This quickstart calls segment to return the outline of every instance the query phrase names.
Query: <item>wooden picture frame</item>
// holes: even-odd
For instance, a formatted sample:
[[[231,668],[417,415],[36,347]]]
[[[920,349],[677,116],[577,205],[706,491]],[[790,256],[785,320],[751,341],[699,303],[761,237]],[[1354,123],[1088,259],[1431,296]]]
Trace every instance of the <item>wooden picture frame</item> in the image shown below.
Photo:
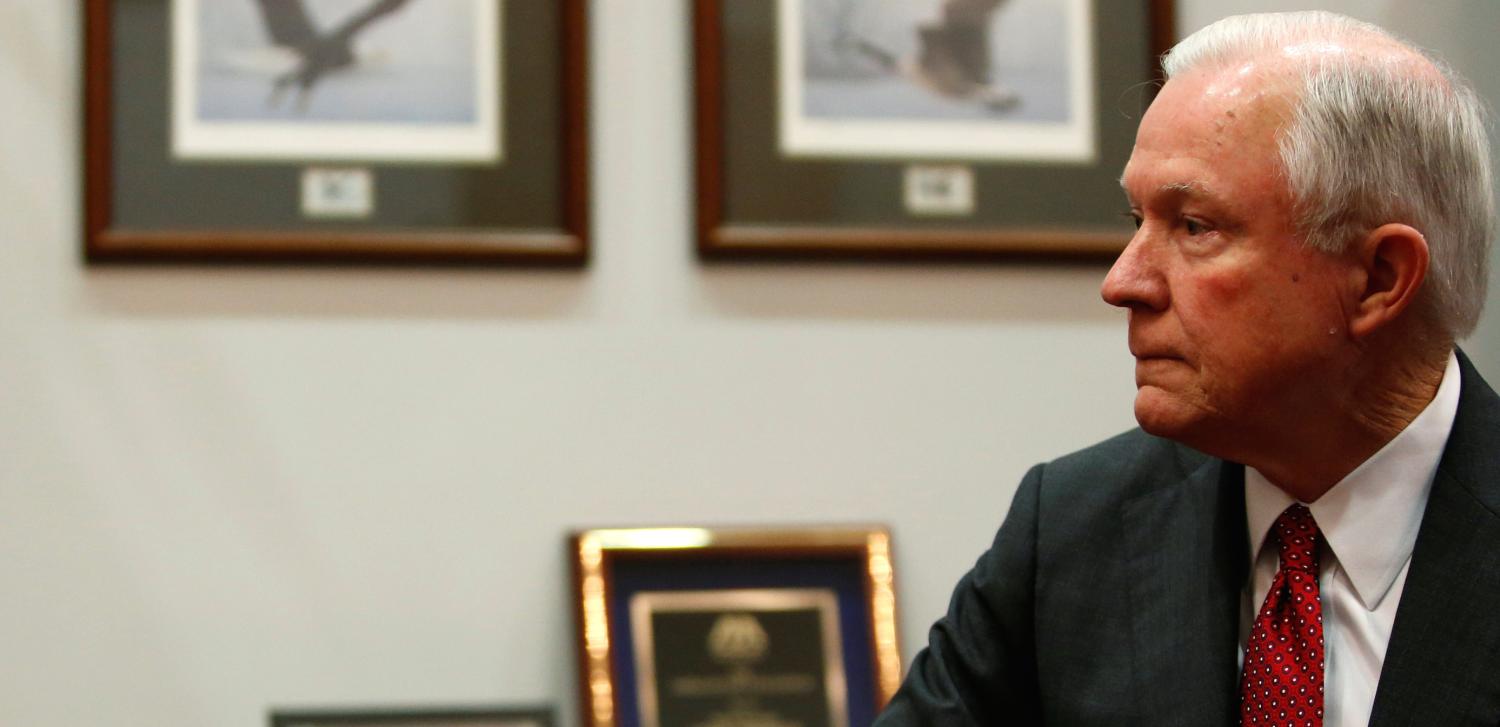
[[[1036,92],[1067,96],[1063,102],[1039,97],[1033,120],[988,120],[1025,107],[1025,90],[1000,99],[986,90],[983,113],[975,112],[980,96],[942,100],[966,121],[952,123],[912,100],[914,55],[883,49],[846,29],[826,32],[813,12],[838,0],[694,0],[697,250],[704,259],[838,258],[843,259],[1004,259],[1020,255],[1104,259],[1120,252],[1131,235],[1117,181],[1133,143],[1134,129],[1159,80],[1158,58],[1173,40],[1173,0],[1052,0],[1058,20],[1031,35],[1060,34],[1056,71],[1066,85],[1033,83]],[[865,71],[878,81],[839,88],[803,73],[825,35],[873,69]],[[880,0],[844,13],[897,13],[921,6],[936,14],[943,0]],[[887,89],[900,110],[881,108],[869,89]],[[869,112],[842,111],[855,97],[870,99]],[[1027,0],[1029,18],[1046,18],[1044,3]],[[1055,129],[1072,128],[1070,140],[1057,140]],[[1018,17],[1000,14],[992,29]],[[936,30],[916,24],[911,37]],[[810,111],[825,90],[823,111]],[[1005,37],[1027,37],[1024,27]],[[1013,131],[1022,142],[1003,143]],[[934,120],[911,121],[930,111]]]
[[[586,48],[586,0],[475,0],[433,5],[412,3],[358,28],[373,36],[385,27],[384,66],[342,75],[317,75],[314,86],[299,86],[311,62],[264,70],[239,57],[276,46],[268,9],[199,0],[84,0],[84,260],[89,263],[193,262],[582,265],[589,255]],[[315,32],[354,27],[355,19],[321,18],[308,11]],[[478,138],[479,149],[446,151],[462,132]],[[261,45],[220,52],[222,38]],[[217,133],[189,144],[187,132],[205,129]],[[426,60],[441,50],[453,73]],[[423,23],[423,33],[391,31]],[[232,23],[216,16],[231,12],[245,16]]]
[[[897,636],[890,534],[885,528],[677,528],[588,529],[570,539],[578,633],[582,724],[588,727],[659,727],[751,711],[763,718],[785,717],[809,726],[866,727],[901,684],[901,658]]]

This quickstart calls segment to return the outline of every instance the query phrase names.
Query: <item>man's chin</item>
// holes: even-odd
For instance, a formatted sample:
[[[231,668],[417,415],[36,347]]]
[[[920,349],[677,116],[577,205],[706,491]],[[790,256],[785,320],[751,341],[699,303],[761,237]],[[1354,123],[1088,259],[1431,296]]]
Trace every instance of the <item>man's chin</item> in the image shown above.
[[[1160,437],[1181,441],[1187,438],[1193,428],[1195,412],[1167,393],[1153,387],[1143,387],[1138,391],[1134,406],[1134,413],[1139,426],[1148,433]]]
[[[1245,453],[1240,450],[1238,438],[1233,433],[1234,427],[1185,400],[1153,387],[1142,387],[1135,401],[1134,414],[1141,429],[1149,434],[1170,440],[1205,453],[1227,459],[1235,459]]]

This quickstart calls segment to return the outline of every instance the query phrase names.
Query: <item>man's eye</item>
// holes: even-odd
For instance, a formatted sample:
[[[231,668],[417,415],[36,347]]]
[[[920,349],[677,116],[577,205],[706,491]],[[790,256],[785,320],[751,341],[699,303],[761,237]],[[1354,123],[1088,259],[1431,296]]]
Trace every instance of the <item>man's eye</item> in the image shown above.
[[[1131,221],[1136,229],[1140,229],[1143,223],[1143,219],[1141,215],[1133,211],[1127,211],[1121,214],[1123,216]]]
[[[1200,235],[1208,231],[1208,226],[1202,222],[1191,218],[1184,218],[1183,223],[1183,227],[1188,234],[1194,236]]]

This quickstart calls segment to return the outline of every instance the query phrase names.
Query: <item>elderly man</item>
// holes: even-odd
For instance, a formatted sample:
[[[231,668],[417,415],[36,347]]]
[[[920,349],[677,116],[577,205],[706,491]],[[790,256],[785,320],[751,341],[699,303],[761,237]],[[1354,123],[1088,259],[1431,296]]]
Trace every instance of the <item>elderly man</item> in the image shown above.
[[[1122,182],[1138,230],[1102,284],[1105,301],[1128,310],[1140,429],[1034,469],[1025,478],[992,547],[962,580],[903,687],[877,724],[1220,725],[1493,725],[1500,721],[1500,400],[1454,345],[1477,321],[1494,218],[1487,145],[1474,93],[1448,69],[1376,27],[1326,13],[1235,17],[1184,39],[1166,58],[1167,81],[1142,121]]]

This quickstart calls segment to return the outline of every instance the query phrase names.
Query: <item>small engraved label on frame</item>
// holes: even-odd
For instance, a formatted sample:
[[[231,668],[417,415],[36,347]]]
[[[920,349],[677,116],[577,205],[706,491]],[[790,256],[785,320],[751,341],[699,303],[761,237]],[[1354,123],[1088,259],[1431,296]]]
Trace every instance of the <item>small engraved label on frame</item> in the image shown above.
[[[909,214],[924,216],[972,216],[975,211],[975,182],[972,167],[965,165],[911,165],[906,167],[904,179],[905,205]]]
[[[303,170],[301,186],[301,207],[303,216],[321,218],[366,218],[372,215],[374,208],[374,184],[373,173],[367,168],[333,167],[308,167]]]

